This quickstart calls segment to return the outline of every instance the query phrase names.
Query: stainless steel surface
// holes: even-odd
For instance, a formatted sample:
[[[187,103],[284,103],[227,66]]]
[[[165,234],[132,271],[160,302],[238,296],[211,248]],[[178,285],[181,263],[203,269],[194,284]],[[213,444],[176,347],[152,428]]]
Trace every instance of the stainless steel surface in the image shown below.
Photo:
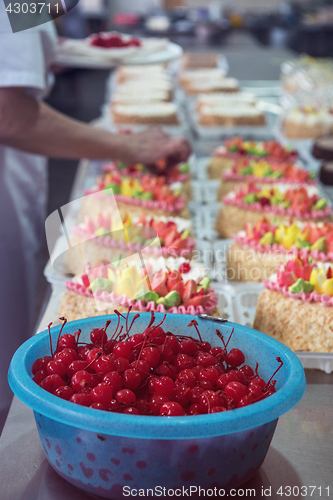
[[[288,487],[308,487],[307,495],[291,495],[290,498],[311,498],[315,500],[333,498],[332,462],[333,456],[333,434],[332,430],[333,412],[333,385],[325,385],[309,384],[303,398],[295,408],[280,418],[272,443],[262,467],[252,480],[243,485],[242,490],[254,489],[257,495],[251,498],[264,498],[269,497],[276,500],[287,497]],[[57,475],[48,463],[42,449],[31,410],[15,398],[0,441],[0,470],[1,500],[61,500],[97,498],[82,492]],[[271,488],[271,495],[262,495],[262,487],[268,494]],[[309,486],[316,486],[311,496]],[[279,495],[277,491],[284,491],[285,495]],[[328,486],[330,495],[326,494]]]

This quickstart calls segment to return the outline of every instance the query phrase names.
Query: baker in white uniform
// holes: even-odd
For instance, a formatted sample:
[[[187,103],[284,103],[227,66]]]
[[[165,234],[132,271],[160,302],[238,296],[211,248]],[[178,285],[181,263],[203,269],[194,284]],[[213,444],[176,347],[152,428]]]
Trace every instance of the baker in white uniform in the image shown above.
[[[34,299],[36,291],[40,247],[44,232],[47,185],[46,157],[102,159],[117,158],[125,162],[141,162],[149,164],[176,151],[185,161],[190,153],[190,146],[185,138],[171,138],[158,129],[138,134],[117,136],[71,119],[52,109],[41,100],[47,93],[53,80],[49,70],[55,53],[56,33],[52,22],[18,33],[12,33],[3,1],[0,0],[0,418],[9,406],[12,396],[7,383],[7,372],[11,356],[19,345],[31,334]]]

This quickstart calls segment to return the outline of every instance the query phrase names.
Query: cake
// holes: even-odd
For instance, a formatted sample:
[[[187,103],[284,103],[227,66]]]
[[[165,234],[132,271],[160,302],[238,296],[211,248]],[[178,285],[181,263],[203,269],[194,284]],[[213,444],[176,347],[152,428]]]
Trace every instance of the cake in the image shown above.
[[[210,279],[206,274],[204,266],[199,263],[189,262],[182,258],[174,259],[167,259],[161,258],[150,261],[146,261],[144,270],[139,259],[127,263],[123,261],[116,266],[111,263],[103,263],[97,267],[89,269],[84,273],[74,277],[72,281],[66,281],[67,291],[62,295],[59,310],[59,315],[66,318],[70,321],[77,319],[105,314],[112,314],[115,308],[121,313],[127,311],[129,306],[132,306],[132,311],[147,312],[164,312],[196,315],[205,313],[211,315],[220,315],[217,306],[217,296],[210,287]]]
[[[238,189],[231,192],[225,196],[216,220],[216,229],[220,237],[229,238],[235,233],[244,229],[247,222],[253,224],[259,219],[264,216],[271,221],[281,222],[287,220],[291,217],[298,221],[306,221],[311,220],[317,222],[331,220],[331,208],[325,198],[320,198],[318,191],[315,187],[299,187],[291,188],[281,185],[276,185],[272,188],[255,186],[256,185],[241,185]]]
[[[311,222],[304,223],[292,221],[276,224],[264,217],[253,224],[246,223],[245,229],[232,236],[234,241],[230,246],[227,256],[227,275],[230,280],[243,281],[255,281],[260,282],[265,279],[269,279],[272,274],[276,273],[280,263],[285,263],[299,253],[305,257],[310,256],[314,262],[333,262],[333,224],[326,222],[315,223]]]
[[[227,92],[219,92],[217,93],[203,94],[199,94],[196,100],[196,109],[199,110],[203,106],[228,106],[226,107],[235,106],[241,106],[245,104],[250,105],[255,105],[256,100],[254,94],[249,93],[245,92],[235,92],[231,94]]]
[[[194,79],[184,84],[184,88],[186,93],[190,94],[194,94],[224,92],[238,92],[239,88],[239,82],[234,78],[226,78],[220,77],[209,80],[205,79]]]
[[[332,136],[328,136],[317,139],[314,143],[312,151],[312,154],[315,158],[331,162],[332,160],[333,162],[333,136],[331,135]]]
[[[149,106],[142,104],[131,104],[127,105],[121,104],[114,104],[112,107],[112,113],[114,124],[152,125],[172,125],[174,126],[179,125],[179,120],[177,108],[175,104],[171,102],[152,102]]]
[[[137,87],[128,87],[126,88],[122,87],[118,87],[114,94],[112,94],[111,105],[116,104],[133,104],[152,102],[170,102],[172,95],[172,91],[167,89],[151,88],[140,88],[139,93]]]
[[[135,80],[142,78],[147,78],[148,76],[152,78],[168,78],[168,75],[164,66],[158,64],[154,65],[146,65],[124,66],[119,66],[116,70],[116,78],[118,85],[128,81]]]
[[[125,176],[121,176],[119,172],[110,172],[98,180],[98,184],[93,188],[85,191],[85,197],[83,198],[79,215],[79,221],[83,222],[85,214],[93,217],[105,211],[113,213],[119,212],[122,218],[126,215],[132,217],[144,215],[149,216],[176,216],[189,218],[189,214],[186,206],[186,200],[181,194],[181,183],[167,184],[164,177],[160,177],[145,175],[139,178],[134,178]]]
[[[182,256],[187,259],[194,257],[195,242],[191,235],[192,225],[189,220],[180,218],[148,217],[144,216],[132,218],[125,216],[122,221],[112,219],[110,213],[104,212],[93,218],[86,216],[84,222],[73,228],[71,238],[71,247],[66,253],[66,267],[68,272],[75,275],[83,271],[87,264],[96,262],[100,259],[111,261],[126,257],[139,252],[150,258],[157,258],[161,256],[166,258]]]
[[[295,162],[297,158],[297,153],[294,151],[281,145],[276,141],[246,141],[240,137],[236,137],[229,139],[221,146],[214,150],[212,157],[208,166],[208,174],[210,178],[219,180],[223,171],[232,167],[235,161],[244,158],[257,160],[263,158],[270,162]]]
[[[315,172],[311,172],[303,168],[299,165],[287,162],[270,162],[265,159],[256,160],[252,160],[245,157],[235,161],[232,169],[226,170],[222,173],[221,182],[217,196],[218,202],[224,196],[237,187],[241,183],[256,183],[262,185],[280,183],[294,185],[299,185],[303,184],[310,185],[316,185]]]
[[[219,54],[210,52],[196,53],[186,52],[182,57],[181,65],[184,70],[191,69],[213,68],[217,68]]]
[[[225,73],[222,69],[218,68],[196,68],[198,69],[187,70],[180,73],[179,80],[180,84],[185,86],[194,84],[201,83],[206,81],[217,80],[225,79]]]
[[[154,169],[155,174],[163,177],[168,184],[171,184],[176,182],[182,184],[182,195],[189,201],[192,197],[192,189],[190,173],[189,174],[190,168],[188,161],[174,166],[174,158],[171,156],[166,159],[162,159],[154,165],[149,166]],[[127,165],[120,161],[113,161],[103,165],[102,168],[104,172],[115,172],[119,171],[122,175],[134,178],[139,178],[152,171],[142,164],[137,164]]]
[[[231,102],[230,105],[204,105],[200,107],[198,114],[198,124],[206,126],[212,126],[216,127],[221,126],[225,127],[246,126],[264,126],[266,122],[265,114],[255,106],[247,103],[242,103],[239,105],[233,105]]]
[[[286,137],[290,139],[315,139],[333,132],[333,115],[330,109],[322,108],[316,108],[308,106],[296,108],[287,111],[283,123],[283,132]]]
[[[265,290],[259,295],[253,327],[258,330],[282,342],[294,351],[327,352],[333,352],[333,283],[331,266],[318,266],[307,258],[297,257],[285,264],[281,264],[276,275],[263,282]]]

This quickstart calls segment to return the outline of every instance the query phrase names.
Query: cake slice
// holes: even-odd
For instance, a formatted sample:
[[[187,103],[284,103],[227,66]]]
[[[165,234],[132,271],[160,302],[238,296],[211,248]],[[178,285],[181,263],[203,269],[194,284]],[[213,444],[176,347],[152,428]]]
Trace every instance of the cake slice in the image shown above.
[[[333,262],[333,224],[326,222],[310,222],[304,223],[290,220],[284,223],[273,223],[264,216],[254,224],[246,223],[245,230],[233,235],[234,242],[230,246],[227,256],[227,275],[230,280],[243,281],[255,281],[260,282],[265,279],[269,279],[272,274],[276,273],[280,262],[285,263],[299,253],[304,257],[311,257],[314,262]]]
[[[244,158],[257,160],[260,159],[265,159],[270,162],[295,162],[297,159],[297,152],[283,146],[278,141],[246,141],[240,137],[236,137],[226,140],[223,145],[214,150],[212,157],[208,166],[208,174],[211,179],[220,179],[222,172],[227,169],[232,168],[235,161]]]
[[[168,184],[163,177],[144,175],[140,178],[122,177],[119,172],[110,172],[98,180],[98,184],[93,188],[85,191],[85,196],[82,201],[79,217],[81,223],[86,215],[93,217],[105,211],[113,212],[118,210],[121,216],[129,215],[131,217],[144,215],[149,216],[176,216],[189,218],[189,213],[186,207],[186,200],[181,194],[181,183]]]
[[[245,104],[250,105],[255,105],[256,101],[255,95],[250,93],[244,92],[235,92],[231,94],[227,92],[216,92],[218,93],[203,94],[199,94],[196,100],[196,109],[199,110],[203,106],[219,106],[236,107],[241,106]]]
[[[204,105],[200,107],[198,121],[200,125],[217,127],[220,126],[226,127],[245,126],[264,126],[266,122],[265,114],[255,106],[250,104],[242,103],[239,105],[231,105]]]
[[[208,80],[212,80],[219,79],[217,80],[225,79],[225,73],[222,69],[218,68],[197,68],[199,69],[194,69],[181,72],[179,77],[179,81],[181,85],[192,85],[192,83],[200,83],[204,82]]]
[[[281,185],[276,185],[271,188],[263,188],[253,185],[241,185],[238,190],[233,191],[223,198],[223,202],[216,221],[216,229],[220,237],[229,238],[235,233],[244,229],[246,223],[256,224],[254,223],[264,216],[271,221],[282,222],[292,217],[297,221],[307,221],[311,220],[316,222],[325,221],[330,221],[332,216],[332,210],[325,198],[320,198],[318,191],[315,187],[300,187],[291,188]]]
[[[195,241],[191,235],[192,223],[188,220],[179,218],[149,217],[144,216],[131,218],[127,215],[122,219],[122,224],[117,220],[113,220],[110,212],[104,212],[93,218],[86,216],[84,222],[73,228],[71,239],[71,247],[66,254],[66,266],[68,272],[75,275],[81,273],[87,265],[96,262],[100,259],[111,261],[127,257],[134,253],[142,252],[150,258],[169,257],[183,257],[190,260],[194,255]]]
[[[112,105],[112,110],[113,120],[115,124],[151,125],[179,125],[179,120],[177,108],[175,104],[171,102],[153,102],[149,105],[140,104],[127,105],[119,104]]]
[[[333,352],[333,290],[332,267],[318,266],[306,258],[298,257],[285,263],[281,264],[276,275],[272,276],[270,280],[264,281],[265,290],[259,295],[253,327],[258,330],[280,341],[295,351],[326,352]]]
[[[220,78],[208,79],[194,79],[184,84],[184,88],[186,93],[190,94],[194,94],[224,92],[238,92],[239,88],[239,81],[234,78],[228,78],[218,77]]]
[[[245,157],[235,161],[231,170],[226,170],[222,173],[221,182],[217,196],[219,202],[223,197],[242,183],[255,183],[261,186],[271,185],[276,183],[288,185],[311,185],[315,186],[317,183],[315,179],[315,172],[311,172],[296,164],[287,162],[270,162],[265,159],[256,160],[252,160]]]
[[[142,268],[140,260],[134,260],[128,263],[121,261],[118,265],[104,263],[97,267],[88,270],[84,273],[75,277],[70,281],[66,282],[67,291],[62,295],[59,310],[59,315],[65,317],[70,321],[77,319],[105,314],[112,314],[116,308],[121,313],[127,311],[130,305],[133,311],[144,312],[164,312],[196,315],[205,313],[218,316],[217,296],[210,287],[210,280],[202,264],[194,262],[189,262],[182,258],[165,260],[161,258],[145,262],[145,268]]]
[[[315,139],[333,132],[333,115],[329,109],[323,108],[318,109],[307,106],[299,108],[295,108],[287,111],[283,123],[283,132],[286,137],[290,139]]]
[[[185,52],[182,58],[181,65],[184,70],[210,68],[217,68],[219,54],[211,52],[197,53],[189,52]]]

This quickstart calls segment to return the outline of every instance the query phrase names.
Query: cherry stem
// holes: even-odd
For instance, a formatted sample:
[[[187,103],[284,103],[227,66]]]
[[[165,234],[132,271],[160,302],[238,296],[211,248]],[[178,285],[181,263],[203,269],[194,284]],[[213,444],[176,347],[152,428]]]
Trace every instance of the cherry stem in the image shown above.
[[[77,329],[79,330],[74,334],[75,338],[77,335],[76,341],[76,345],[78,345],[80,336],[82,331],[81,329]]]
[[[198,325],[197,321],[195,320],[196,319],[192,320],[188,326],[188,327],[193,326],[194,326],[198,334],[200,342],[202,342],[202,338],[201,336],[197,325]]]
[[[118,321],[117,326],[115,331],[111,337],[105,345],[104,348],[105,350],[108,346],[108,345],[113,339],[119,327],[120,323],[120,316],[121,314],[117,312],[119,311],[114,310],[115,313],[118,314]]]
[[[95,358],[83,369],[85,370],[91,366],[95,361],[99,359],[99,358],[102,354],[102,352],[98,352],[97,354],[96,352]]]
[[[128,336],[129,331],[128,326],[128,322],[129,314],[132,308],[132,305],[130,305],[127,312],[126,319],[126,332]]]
[[[128,335],[133,325],[137,318],[138,319],[140,316],[140,314],[136,314],[133,319],[127,333]]]
[[[226,344],[225,344],[223,336],[218,329],[216,329],[216,333],[218,337],[219,337],[222,342],[224,347],[224,351],[226,351]]]
[[[225,346],[226,349],[232,336],[234,332],[234,328],[233,327],[227,342]]]
[[[155,316],[153,311],[151,311],[151,317],[149,325],[148,325],[147,329],[151,327],[155,321]]]
[[[273,378],[277,372],[281,369],[284,363],[280,357],[276,357],[276,359],[280,364],[281,365],[277,368],[268,381],[265,386],[264,389],[265,390],[270,383]]]
[[[50,345],[51,355],[53,358],[53,354],[52,343],[51,333],[50,329],[53,323],[52,322],[48,324],[49,335]]]
[[[59,351],[58,350],[58,346],[59,342],[62,332],[62,331],[64,327],[67,322],[67,319],[64,317],[60,317],[62,318],[58,318],[63,321],[63,323],[60,330],[58,337],[56,346],[56,350],[55,352]]]
[[[259,367],[258,362],[256,362],[255,371],[256,377],[259,378],[260,378],[258,372],[258,365]]]

